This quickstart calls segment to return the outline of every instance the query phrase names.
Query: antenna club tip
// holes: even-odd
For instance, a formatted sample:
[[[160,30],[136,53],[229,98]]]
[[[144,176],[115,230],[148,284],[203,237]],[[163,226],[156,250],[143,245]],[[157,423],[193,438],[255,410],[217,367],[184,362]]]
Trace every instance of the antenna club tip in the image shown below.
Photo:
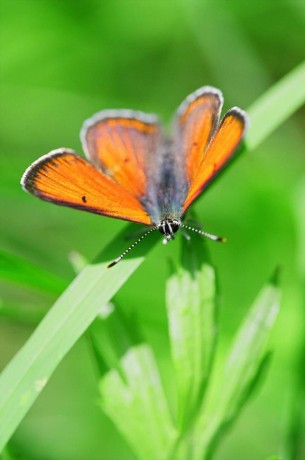
[[[115,259],[114,261],[109,264],[108,264],[106,268],[108,269],[112,267],[117,264],[120,260],[121,259],[117,260],[119,259]]]
[[[217,241],[221,242],[222,243],[227,243],[228,239],[225,237],[218,237]]]

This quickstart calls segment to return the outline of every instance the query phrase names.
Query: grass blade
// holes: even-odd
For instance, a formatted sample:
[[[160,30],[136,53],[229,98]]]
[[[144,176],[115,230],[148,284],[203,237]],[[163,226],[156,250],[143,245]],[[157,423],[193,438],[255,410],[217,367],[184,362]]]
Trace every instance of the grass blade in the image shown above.
[[[37,326],[42,319],[45,313],[42,309],[34,308],[23,308],[25,307],[15,303],[0,300],[0,317],[8,318],[15,322],[16,321],[21,323],[26,324]]]
[[[250,128],[245,141],[246,148],[250,150],[254,149],[297,110],[304,105],[305,101],[305,61],[304,61],[273,86],[257,100],[248,110],[250,118]]]
[[[90,264],[79,274],[68,288],[57,301],[26,343],[2,373],[0,380],[0,452],[45,385],[54,370],[61,360],[94,319],[103,305],[107,303],[142,262],[146,253],[156,241],[157,234],[145,239],[142,245],[134,250],[131,256],[112,269],[106,269],[107,264],[115,258],[120,250],[126,246],[125,236],[126,228],[113,241],[94,262]],[[134,226],[130,225],[126,233],[134,231]]]
[[[305,244],[304,240],[305,228],[305,176],[297,186],[295,192],[293,205],[297,230],[298,242],[296,254],[297,254],[298,280],[301,299],[299,313],[298,317],[300,326],[298,342],[298,347],[295,354],[292,378],[292,384],[290,388],[291,394],[290,396],[289,409],[282,446],[283,457],[287,460],[301,459],[305,457],[305,415],[304,411],[305,403],[305,390],[304,386],[305,376],[305,331],[303,317],[303,313],[305,305]]]
[[[173,425],[167,402],[161,383],[158,371],[153,354],[149,346],[145,344],[141,344],[130,347],[120,361],[121,373],[117,370],[112,370],[101,380],[100,387],[102,398],[102,407],[129,443],[139,459],[164,460],[168,458],[168,454],[176,438],[176,431]]]
[[[0,279],[21,285],[27,288],[58,295],[67,287],[68,282],[59,277],[24,259],[16,255],[0,249]]]
[[[266,460],[284,460],[282,458],[276,455],[271,455],[273,456],[269,456]]]
[[[194,413],[203,395],[209,375],[214,352],[216,335],[215,302],[216,289],[215,282],[215,270],[208,261],[206,250],[202,238],[196,235],[192,237],[191,243],[183,238],[182,266],[172,274],[167,283],[167,306],[171,352],[175,370],[178,395],[178,426],[182,430]]]
[[[236,419],[241,410],[256,388],[269,362],[270,354],[265,351],[267,341],[279,310],[279,291],[274,280],[262,289],[245,320],[238,332],[224,370],[221,387],[217,393],[217,400],[213,401],[208,410],[203,410],[196,426],[195,440],[195,459],[210,458],[216,447],[218,440]]]

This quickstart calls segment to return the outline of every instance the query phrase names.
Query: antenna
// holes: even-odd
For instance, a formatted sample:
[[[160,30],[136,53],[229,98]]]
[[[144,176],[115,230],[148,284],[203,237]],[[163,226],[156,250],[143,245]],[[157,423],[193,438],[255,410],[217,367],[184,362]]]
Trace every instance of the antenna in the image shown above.
[[[214,241],[221,242],[225,242],[228,240],[224,237],[220,237],[206,232],[200,229],[188,226],[189,225],[181,224],[180,226],[185,229],[190,230],[194,232],[202,235]]]
[[[107,266],[107,268],[110,268],[117,264],[117,263],[121,261],[121,259],[127,255],[133,248],[151,233],[156,230],[158,230],[158,228],[159,227],[155,226],[142,235],[141,237],[128,247],[123,253]]]

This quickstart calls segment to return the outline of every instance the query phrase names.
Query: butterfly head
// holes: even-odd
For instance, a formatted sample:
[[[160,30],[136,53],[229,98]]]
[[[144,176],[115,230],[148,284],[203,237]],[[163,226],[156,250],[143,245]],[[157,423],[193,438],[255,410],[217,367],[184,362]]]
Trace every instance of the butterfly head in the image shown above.
[[[161,234],[164,235],[163,244],[166,244],[171,240],[175,238],[175,234],[179,229],[181,225],[181,221],[174,219],[165,219],[160,222],[157,227]]]

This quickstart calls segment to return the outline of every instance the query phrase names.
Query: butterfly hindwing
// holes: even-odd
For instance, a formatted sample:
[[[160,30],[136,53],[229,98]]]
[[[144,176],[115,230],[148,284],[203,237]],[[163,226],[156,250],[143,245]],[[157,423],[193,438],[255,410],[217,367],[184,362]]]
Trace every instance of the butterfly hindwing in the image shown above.
[[[115,182],[73,151],[69,149],[57,149],[44,156],[39,159],[29,167],[23,176],[22,180],[22,184],[25,190],[46,201],[52,202],[56,204],[70,207],[98,214],[149,225],[151,224],[151,220],[142,206],[139,200],[120,185]]]

